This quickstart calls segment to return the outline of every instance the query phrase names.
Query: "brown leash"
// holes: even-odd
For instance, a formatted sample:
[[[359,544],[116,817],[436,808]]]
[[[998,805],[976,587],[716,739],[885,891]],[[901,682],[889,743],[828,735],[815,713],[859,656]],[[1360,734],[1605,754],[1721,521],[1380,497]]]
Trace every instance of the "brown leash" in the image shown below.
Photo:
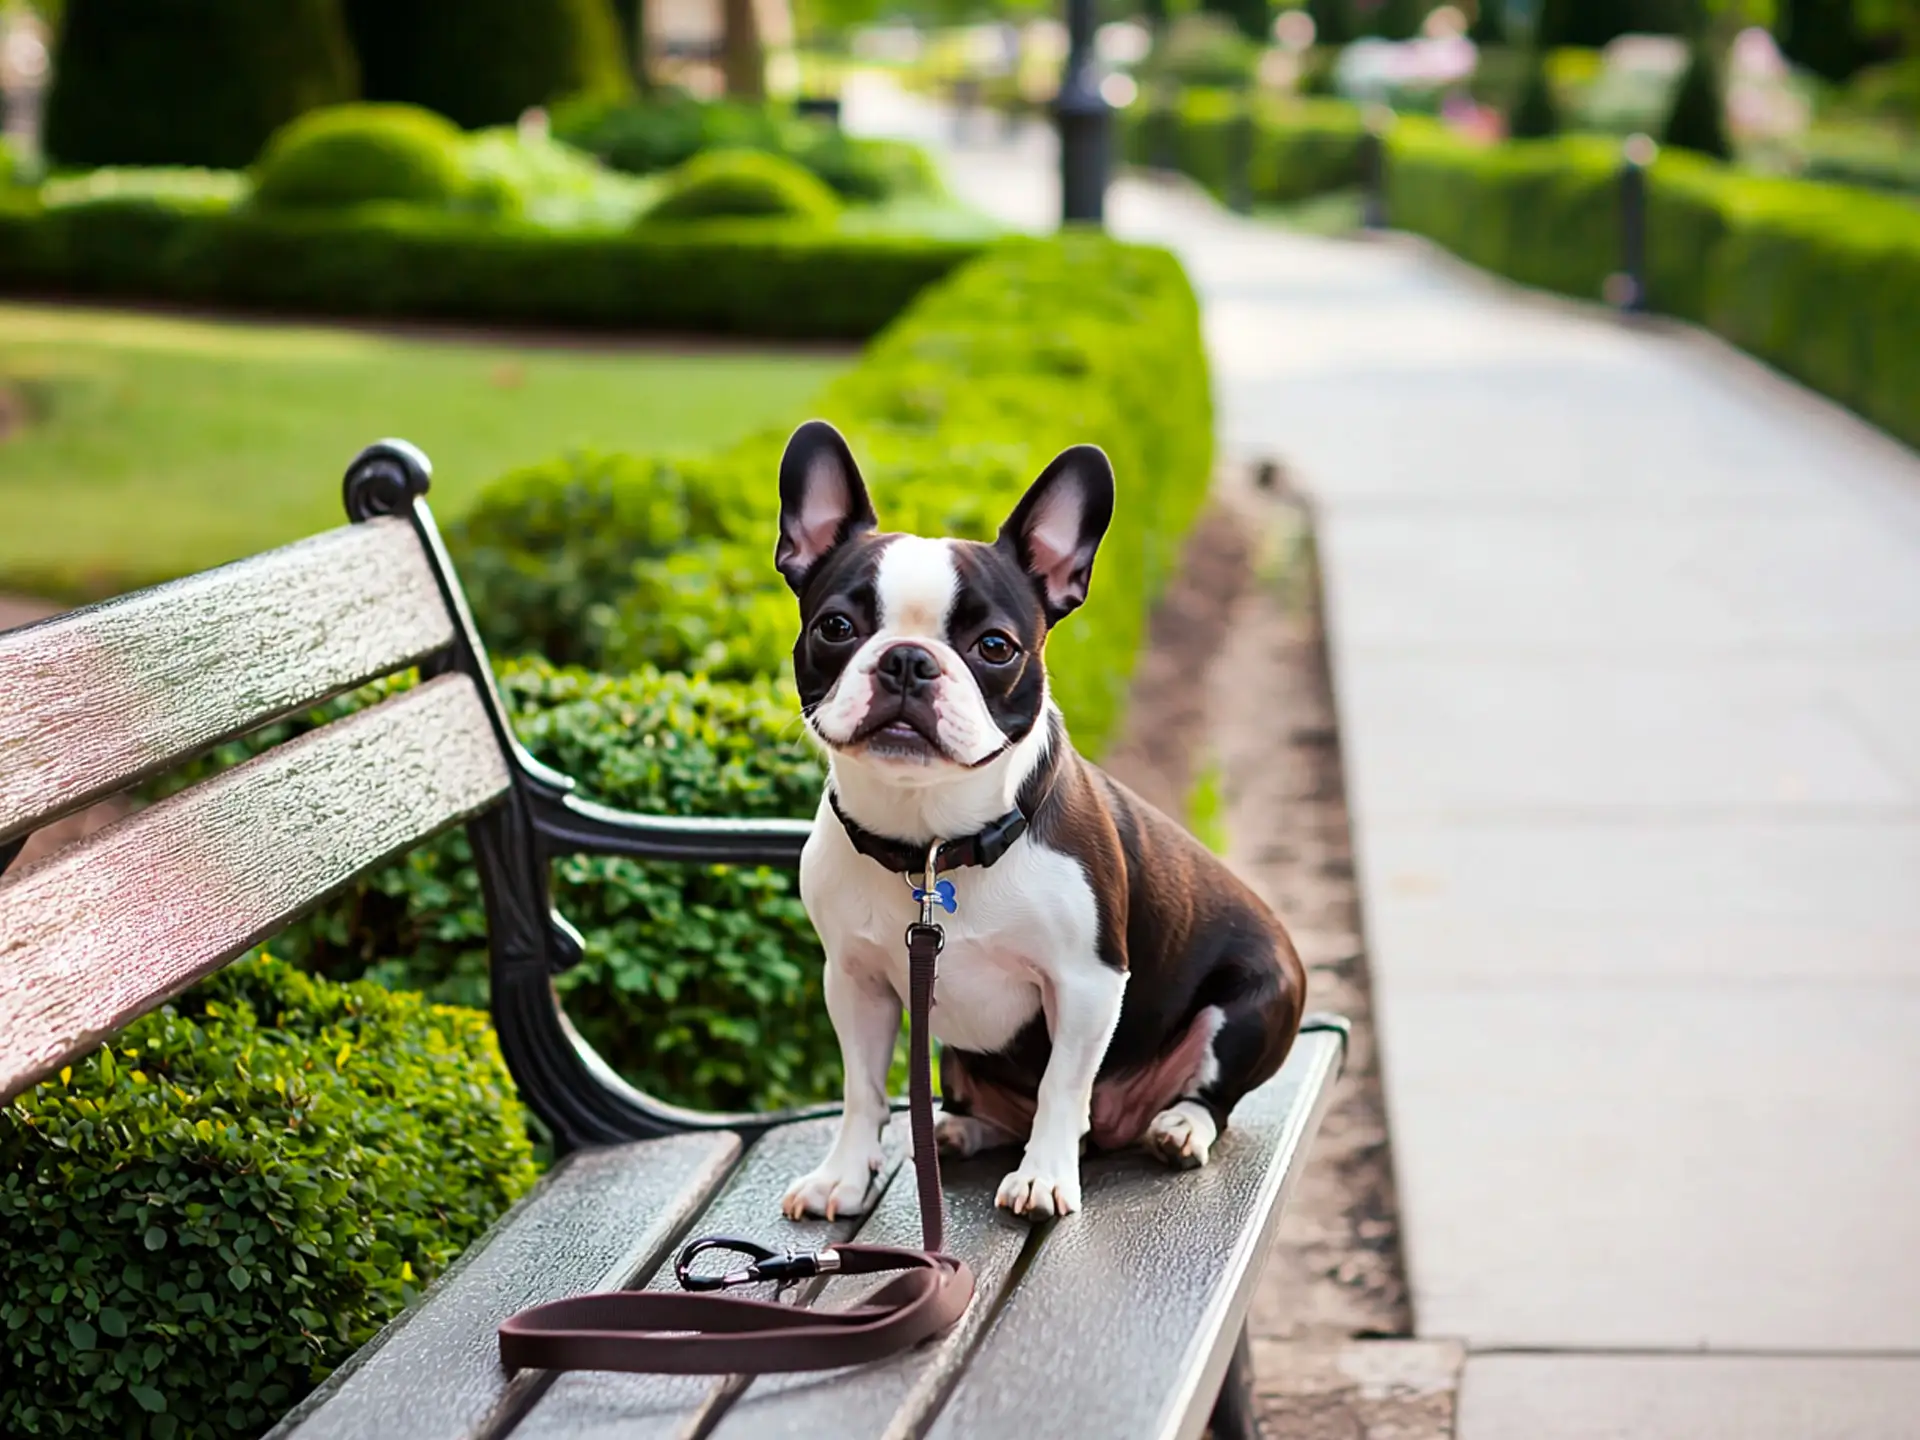
[[[908,927],[910,1046],[909,1109],[924,1249],[856,1244],[834,1246],[813,1255],[779,1253],[750,1241],[708,1236],[684,1246],[674,1266],[684,1292],[620,1291],[573,1297],[524,1310],[499,1326],[500,1357],[504,1367],[688,1374],[753,1374],[830,1369],[886,1358],[947,1330],[963,1316],[974,1292],[974,1277],[963,1261],[944,1253],[944,1208],[934,1134],[929,1025],[937,960],[945,934],[934,918],[940,845],[929,848],[919,921]],[[859,1306],[828,1311],[705,1293],[759,1281],[786,1281],[819,1275],[899,1272]],[[690,1270],[694,1258],[711,1249],[753,1256],[754,1263],[723,1276],[698,1276]]]

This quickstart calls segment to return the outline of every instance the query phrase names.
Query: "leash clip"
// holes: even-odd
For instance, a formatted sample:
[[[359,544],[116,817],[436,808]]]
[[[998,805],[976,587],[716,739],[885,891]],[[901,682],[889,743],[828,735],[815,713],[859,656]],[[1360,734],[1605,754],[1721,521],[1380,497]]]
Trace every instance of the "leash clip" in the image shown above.
[[[938,860],[942,842],[937,839],[929,843],[923,883],[915,892],[921,904],[921,925],[938,928],[935,913],[936,905],[945,903],[951,913],[952,885],[948,883],[945,896],[941,894],[938,878]]]
[[[955,908],[953,882],[938,880],[938,859],[943,843],[936,839],[929,846],[923,883],[913,888],[913,897],[921,904],[918,922],[908,927],[906,941],[911,952],[916,932],[931,931],[934,942],[934,953],[938,954],[944,947],[945,939],[944,930],[936,918],[936,907],[944,907],[950,914]]]
[[[842,1263],[840,1255],[830,1247],[812,1255],[789,1251],[779,1252],[753,1241],[734,1237],[707,1237],[690,1242],[678,1253],[673,1270],[681,1289],[693,1292],[712,1292],[760,1282],[784,1283],[839,1272]],[[750,1257],[752,1262],[743,1268],[716,1275],[698,1275],[691,1272],[692,1262],[702,1253],[715,1250]]]

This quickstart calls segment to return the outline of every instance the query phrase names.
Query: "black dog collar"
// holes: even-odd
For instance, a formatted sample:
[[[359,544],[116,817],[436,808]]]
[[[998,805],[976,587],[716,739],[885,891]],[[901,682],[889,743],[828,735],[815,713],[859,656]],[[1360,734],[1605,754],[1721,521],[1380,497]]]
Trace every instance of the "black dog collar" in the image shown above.
[[[969,866],[992,867],[1028,829],[1028,816],[1017,806],[973,835],[942,842],[933,866],[936,873]],[[918,877],[927,869],[927,847],[880,836],[857,824],[843,810],[836,795],[829,791],[829,803],[856,850],[892,871]]]

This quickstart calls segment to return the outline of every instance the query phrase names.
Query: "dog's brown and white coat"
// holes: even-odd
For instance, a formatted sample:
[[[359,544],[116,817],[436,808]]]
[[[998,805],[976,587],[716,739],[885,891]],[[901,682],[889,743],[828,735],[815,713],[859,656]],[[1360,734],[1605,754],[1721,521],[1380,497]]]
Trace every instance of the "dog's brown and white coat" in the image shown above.
[[[780,471],[781,529],[775,561],[801,601],[802,626],[793,661],[808,724],[830,753],[829,794],[856,828],[916,846],[975,834],[1019,806],[1029,827],[995,865],[952,872],[957,907],[947,915],[931,1027],[942,1045],[942,1147],[957,1154],[1024,1141],[1023,1156],[998,1189],[1000,1206],[1039,1218],[1077,1210],[1082,1141],[1107,1149],[1140,1142],[1176,1166],[1202,1165],[1238,1098],[1278,1070],[1299,1027],[1305,973],[1278,920],[1226,867],[1178,826],[1073,752],[1048,690],[1042,655],[1050,628],[1085,600],[1096,550],[1113,513],[1113,476],[1105,455],[1085,445],[1062,453],[1031,487],[992,544],[882,533],[849,449],[833,427],[813,421],[794,433]],[[826,798],[801,861],[801,895],[827,952],[826,1001],[845,1059],[845,1111],[829,1154],[785,1196],[787,1214],[858,1214],[869,1202],[889,1109],[885,1086],[908,982],[901,935],[918,910],[907,878],[860,852]]]

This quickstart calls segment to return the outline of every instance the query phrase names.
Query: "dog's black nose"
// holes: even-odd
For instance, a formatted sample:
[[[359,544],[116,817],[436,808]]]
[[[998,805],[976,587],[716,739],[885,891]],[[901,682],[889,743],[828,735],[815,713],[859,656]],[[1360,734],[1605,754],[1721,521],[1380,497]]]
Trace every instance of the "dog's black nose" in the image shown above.
[[[876,676],[881,687],[892,693],[903,696],[916,694],[931,686],[941,673],[939,663],[931,653],[918,645],[900,644],[886,651],[876,664]]]

